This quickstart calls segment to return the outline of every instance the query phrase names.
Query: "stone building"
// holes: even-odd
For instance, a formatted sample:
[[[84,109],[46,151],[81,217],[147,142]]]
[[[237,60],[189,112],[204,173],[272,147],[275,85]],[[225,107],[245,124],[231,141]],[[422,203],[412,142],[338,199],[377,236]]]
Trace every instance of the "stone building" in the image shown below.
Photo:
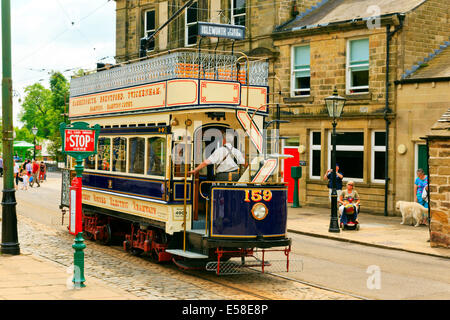
[[[426,138],[428,143],[429,152],[430,190],[431,217],[430,226],[430,245],[433,247],[439,247],[450,248],[450,156],[450,107],[444,115],[436,122],[430,130]]]
[[[398,119],[397,124],[398,128],[408,128],[408,130],[399,130],[396,136],[397,158],[399,164],[395,173],[395,177],[398,183],[405,187],[398,189],[397,197],[408,197],[408,190],[413,189],[413,181],[409,176],[421,166],[428,174],[429,182],[430,212],[431,216],[430,227],[430,243],[432,247],[450,247],[450,109],[449,105],[450,99],[450,46],[433,53],[425,59],[418,63],[399,80],[395,82],[397,95]]]
[[[328,191],[323,175],[331,165],[331,121],[325,108],[324,98],[332,94],[333,88],[337,88],[339,94],[347,99],[343,116],[338,121],[337,160],[346,180],[353,179],[356,183],[356,187],[362,198],[362,210],[395,214],[394,205],[397,200],[413,201],[414,164],[418,160],[412,150],[423,143],[420,139],[436,119],[436,113],[443,113],[442,105],[428,113],[426,104],[400,106],[394,81],[406,76],[417,69],[416,64],[428,59],[450,45],[450,29],[441,26],[448,25],[450,2],[442,0],[399,0],[385,1],[325,0],[318,3],[317,7],[276,28],[273,35],[274,45],[280,52],[274,68],[289,93],[284,99],[285,107],[284,117],[290,119],[290,123],[284,126],[283,135],[290,137],[291,144],[300,146],[300,159],[308,162],[306,177],[300,182],[300,198],[304,203],[316,205],[328,205]],[[397,153],[397,142],[406,134],[409,138],[407,160]],[[424,125],[416,126],[410,121],[420,114]],[[406,110],[412,110],[409,120],[405,123]]]
[[[251,0],[198,0],[160,32],[148,49],[147,55],[175,48],[196,48],[199,40],[195,26],[196,21],[237,24],[246,26],[246,39],[241,41],[202,39],[201,48],[240,51],[253,56],[257,55],[269,58],[269,76],[278,78],[281,82],[271,81],[269,91],[282,91],[282,117],[291,122],[282,126],[281,134],[285,136],[285,152],[294,153],[297,159],[307,161],[300,184],[300,200],[302,204],[325,206],[329,204],[327,185],[322,177],[331,164],[331,122],[325,109],[324,98],[332,94],[334,87],[347,99],[342,118],[338,120],[338,162],[347,180],[353,179],[362,198],[362,210],[394,214],[394,203],[398,200],[413,201],[413,183],[418,160],[423,151],[423,136],[444,110],[440,106],[428,113],[427,104],[413,105],[399,98],[405,88],[402,84],[394,85],[394,81],[408,78],[424,64],[450,45],[449,12],[450,4],[449,0],[285,0],[281,1]],[[140,39],[152,33],[188,1],[179,0],[116,0],[116,58],[118,62],[139,58]],[[289,175],[289,169],[286,165],[285,176]],[[418,119],[426,120],[416,125]],[[435,85],[445,86],[444,82]]]
[[[398,164],[394,173],[396,182],[403,188],[397,188],[397,199],[407,199],[412,201],[410,192],[414,187],[414,174],[418,168],[423,168],[428,175],[426,142],[422,139],[441,116],[448,109],[450,100],[450,45],[445,48],[437,51],[413,67],[414,72],[407,72],[400,80],[396,81],[397,105],[397,133],[395,137],[395,150]],[[434,165],[445,164],[444,157],[434,158],[438,156],[432,152],[430,156]],[[430,172],[430,181],[435,181],[434,173]]]
[[[252,54],[262,54],[269,56],[276,54],[271,37],[274,27],[292,18],[296,8],[296,0],[278,1],[238,0],[197,0],[158,34],[154,43],[146,53],[150,55],[157,52],[178,48],[196,48],[198,43],[196,27],[196,21],[204,21],[218,23],[242,25],[246,27],[246,39],[234,42],[234,50]],[[152,33],[172,16],[188,1],[178,0],[116,0],[116,58],[118,62],[131,60],[139,57],[140,39]],[[202,47],[223,50],[231,50],[233,42],[229,40],[220,39],[218,44],[216,38],[202,39]],[[305,9],[318,1],[302,1],[301,8]]]

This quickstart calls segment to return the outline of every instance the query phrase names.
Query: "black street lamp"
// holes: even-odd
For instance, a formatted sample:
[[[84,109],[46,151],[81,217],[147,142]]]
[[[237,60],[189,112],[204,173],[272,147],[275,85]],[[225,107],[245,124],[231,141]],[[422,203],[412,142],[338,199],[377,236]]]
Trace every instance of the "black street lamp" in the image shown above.
[[[336,87],[334,89],[333,95],[325,98],[325,101],[329,116],[333,118],[332,145],[333,146],[331,159],[332,163],[332,182],[331,205],[331,216],[330,221],[329,232],[334,232],[338,233],[340,232],[338,220],[337,209],[337,202],[336,179],[336,123],[337,125],[336,119],[340,117],[342,113],[346,100],[345,98],[339,96]]]
[[[36,160],[36,135],[38,131],[38,128],[35,126],[33,126],[33,128],[31,130],[34,136],[34,148],[33,159]]]
[[[0,254],[20,255],[20,246],[18,240],[16,205],[14,180],[13,139],[14,132],[13,128],[12,95],[13,91],[12,80],[11,45],[11,35],[10,0],[2,0],[1,3],[2,62],[2,113],[3,135],[2,139],[4,160],[3,193],[1,204],[2,208],[2,236],[0,246]]]

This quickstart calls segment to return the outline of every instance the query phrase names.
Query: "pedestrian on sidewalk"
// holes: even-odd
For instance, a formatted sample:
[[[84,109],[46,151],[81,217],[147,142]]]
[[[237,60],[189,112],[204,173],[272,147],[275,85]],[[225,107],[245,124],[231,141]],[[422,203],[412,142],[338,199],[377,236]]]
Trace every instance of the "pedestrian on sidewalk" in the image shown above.
[[[46,167],[44,161],[41,161],[39,167],[40,165],[40,169],[39,178],[40,182],[43,182],[45,179],[45,175]]]
[[[20,169],[18,163],[14,160],[13,159],[14,166],[14,170],[15,186],[15,190],[18,190],[19,178]]]
[[[354,188],[354,182],[352,181],[348,181],[345,190],[343,190],[339,198],[338,197],[338,202],[340,206],[339,209],[340,216],[342,216],[342,220],[344,224],[347,222],[345,215],[343,215],[345,208],[349,205],[353,206],[354,210],[353,210],[355,217],[356,222],[357,220],[357,216],[359,212],[360,204],[360,197],[358,193]]]
[[[336,184],[337,198],[339,199],[342,192],[342,180],[344,176],[343,175],[339,170],[339,166],[340,165],[336,164]],[[333,186],[332,183],[332,169],[328,169],[325,174],[323,178],[328,180],[329,196],[331,202],[331,195]]]
[[[3,177],[3,159],[1,155],[0,158],[0,177]]]
[[[32,170],[32,165],[30,160],[27,160],[25,167],[25,169],[31,176]]]
[[[22,169],[20,173],[19,181],[20,180],[22,181],[22,185],[21,190],[26,190],[28,189],[28,185],[29,183],[30,177],[29,173],[25,170]]]
[[[423,206],[423,207],[428,208],[428,202],[423,197],[424,193],[424,189],[428,194],[428,177],[429,176],[425,175],[423,168],[419,168],[417,171],[417,177],[415,181],[414,191],[415,197],[416,202],[417,202]],[[428,219],[427,220],[427,216],[424,216],[423,221],[422,219],[421,224],[426,224]]]
[[[32,167],[32,171],[33,181],[31,186],[35,183],[37,183],[37,187],[40,187],[39,175],[40,171],[40,167],[38,163],[33,158]]]

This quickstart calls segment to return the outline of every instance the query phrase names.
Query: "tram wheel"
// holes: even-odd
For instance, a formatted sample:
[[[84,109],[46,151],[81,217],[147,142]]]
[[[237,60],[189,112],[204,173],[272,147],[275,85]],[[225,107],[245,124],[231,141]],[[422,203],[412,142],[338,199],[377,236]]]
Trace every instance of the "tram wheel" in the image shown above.
[[[86,240],[91,240],[93,239],[93,235],[89,232],[85,231],[83,233],[83,238]]]
[[[140,256],[143,252],[143,250],[138,248],[131,248],[130,250],[130,254],[134,256]]]
[[[108,245],[111,244],[112,236],[111,228],[110,224],[106,224],[104,227],[104,231],[105,237],[104,236],[101,240],[100,238],[100,243],[104,245]]]

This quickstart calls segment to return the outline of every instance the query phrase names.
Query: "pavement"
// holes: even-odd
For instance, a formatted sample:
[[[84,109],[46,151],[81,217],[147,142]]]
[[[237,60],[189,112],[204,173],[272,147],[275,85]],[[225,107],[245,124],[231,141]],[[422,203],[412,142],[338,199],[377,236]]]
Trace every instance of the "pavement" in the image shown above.
[[[74,288],[72,284],[72,272],[66,267],[44,258],[27,252],[21,248],[21,255],[10,255],[0,254],[0,300],[141,300],[141,298],[96,278],[86,277],[86,288]],[[399,250],[450,259],[450,250],[441,248],[430,248],[428,226],[415,227],[408,225],[400,225],[401,218],[397,216],[388,216],[360,213],[359,218],[361,229],[357,231],[341,231],[337,233],[330,233],[328,230],[330,218],[330,209],[325,208],[309,207],[294,208],[289,207],[288,231],[293,234],[300,234],[349,242],[395,250]]]
[[[330,220],[331,213],[329,208],[308,207],[294,208],[290,205],[288,213],[288,222],[287,224],[288,232],[336,240],[389,249],[397,250],[445,258],[450,258],[450,250],[443,248],[431,248],[429,240],[429,227],[421,224],[418,228],[408,224],[401,225],[401,216],[389,216],[370,214],[362,212],[357,216],[360,223],[360,230],[342,230],[338,233],[329,232]]]

